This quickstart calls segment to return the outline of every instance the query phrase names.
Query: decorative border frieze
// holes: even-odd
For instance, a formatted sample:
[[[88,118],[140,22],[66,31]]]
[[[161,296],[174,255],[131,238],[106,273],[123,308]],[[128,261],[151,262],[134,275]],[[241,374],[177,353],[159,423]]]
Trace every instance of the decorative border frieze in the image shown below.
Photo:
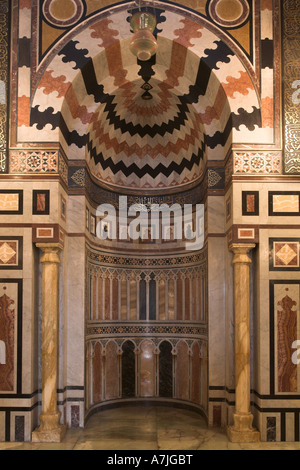
[[[276,152],[258,152],[254,151],[250,152],[242,152],[236,151],[233,152],[234,170],[234,174],[266,175],[278,175],[282,174],[282,154],[280,151]]]
[[[54,174],[58,173],[58,151],[27,151],[12,150],[10,153],[10,174]]]
[[[207,253],[205,249],[198,253],[190,255],[172,256],[172,259],[168,256],[164,257],[165,256],[155,257],[153,256],[145,257],[145,255],[138,257],[137,256],[133,257],[126,255],[120,255],[98,252],[100,251],[94,252],[87,248],[87,260],[91,263],[103,266],[116,266],[125,268],[128,267],[141,267],[144,269],[150,269],[154,267],[160,268],[165,268],[169,269],[177,266],[181,267],[187,265],[189,266],[194,265],[206,267],[207,263]]]
[[[206,325],[192,324],[164,324],[158,323],[157,325],[136,323],[130,323],[126,324],[89,324],[87,327],[87,338],[94,337],[120,338],[122,339],[127,336],[136,337],[142,336],[144,338],[146,334],[147,337],[152,336],[163,338],[170,337],[175,337],[177,336],[182,339],[182,334],[186,340],[189,337],[193,338],[206,337],[208,333]]]

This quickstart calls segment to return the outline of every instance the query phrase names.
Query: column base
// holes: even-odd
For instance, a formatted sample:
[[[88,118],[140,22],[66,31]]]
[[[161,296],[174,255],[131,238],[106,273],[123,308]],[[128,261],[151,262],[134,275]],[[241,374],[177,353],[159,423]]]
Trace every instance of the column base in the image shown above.
[[[228,427],[227,430],[227,435],[230,442],[235,443],[259,443],[260,441],[260,432],[254,429],[241,431],[242,430],[237,430],[233,427]]]
[[[67,431],[67,425],[61,425],[57,428],[53,429],[45,429],[39,428],[35,430],[32,434],[32,442],[35,443],[61,443],[64,438]]]
[[[260,434],[257,430],[252,427],[253,417],[254,416],[250,413],[246,414],[234,414],[234,425],[227,428],[227,435],[230,441],[234,443],[255,443],[260,442]]]

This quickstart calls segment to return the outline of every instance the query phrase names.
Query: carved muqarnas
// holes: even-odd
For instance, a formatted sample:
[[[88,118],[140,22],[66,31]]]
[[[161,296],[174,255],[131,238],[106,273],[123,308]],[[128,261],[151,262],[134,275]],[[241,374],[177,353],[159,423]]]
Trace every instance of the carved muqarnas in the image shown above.
[[[14,330],[15,316],[14,301],[5,294],[0,299],[0,391],[14,391]]]

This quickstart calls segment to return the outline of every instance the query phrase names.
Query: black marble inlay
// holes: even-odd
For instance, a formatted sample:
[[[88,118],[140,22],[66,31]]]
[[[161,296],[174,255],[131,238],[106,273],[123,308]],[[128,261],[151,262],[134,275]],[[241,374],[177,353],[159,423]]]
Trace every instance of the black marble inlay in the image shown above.
[[[270,39],[265,39],[261,41],[261,65],[263,69],[268,68],[273,69],[274,65],[274,41]]]
[[[276,417],[267,417],[267,442],[276,442]]]
[[[160,345],[159,366],[159,396],[166,398],[172,398],[173,394],[173,383],[172,350],[172,346],[167,340]]]
[[[122,351],[123,349],[122,360],[122,398],[135,398],[135,351],[134,353],[135,346],[131,341],[127,341],[123,346]]]
[[[16,416],[15,419],[15,441],[18,442],[24,442],[25,438],[25,417],[23,416]]]
[[[19,62],[18,66],[21,67],[25,66],[26,67],[31,67],[31,53],[32,55],[31,48],[31,38],[28,38],[24,37],[19,39],[18,44],[18,58]]]

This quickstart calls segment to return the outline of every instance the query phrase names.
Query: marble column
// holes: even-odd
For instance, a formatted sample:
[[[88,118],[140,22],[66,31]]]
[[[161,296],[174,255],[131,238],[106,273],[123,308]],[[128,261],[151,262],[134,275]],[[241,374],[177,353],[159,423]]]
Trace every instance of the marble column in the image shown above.
[[[252,427],[253,417],[250,407],[250,392],[251,388],[250,375],[250,269],[251,259],[249,255],[250,251],[255,248],[255,244],[233,244],[230,248],[234,255],[233,261],[234,271],[234,290],[235,312],[235,371],[236,393],[236,407],[234,417],[234,425],[227,430],[228,436],[231,442],[259,442],[260,438],[259,432]]]
[[[32,433],[32,442],[61,442],[66,432],[66,426],[60,424],[61,413],[58,411],[57,402],[58,352],[58,307],[59,303],[58,280],[58,271],[60,262],[59,253],[62,248],[60,244],[36,244],[42,251],[41,261],[43,270],[42,275],[42,412],[39,417],[40,423],[40,427]]]

